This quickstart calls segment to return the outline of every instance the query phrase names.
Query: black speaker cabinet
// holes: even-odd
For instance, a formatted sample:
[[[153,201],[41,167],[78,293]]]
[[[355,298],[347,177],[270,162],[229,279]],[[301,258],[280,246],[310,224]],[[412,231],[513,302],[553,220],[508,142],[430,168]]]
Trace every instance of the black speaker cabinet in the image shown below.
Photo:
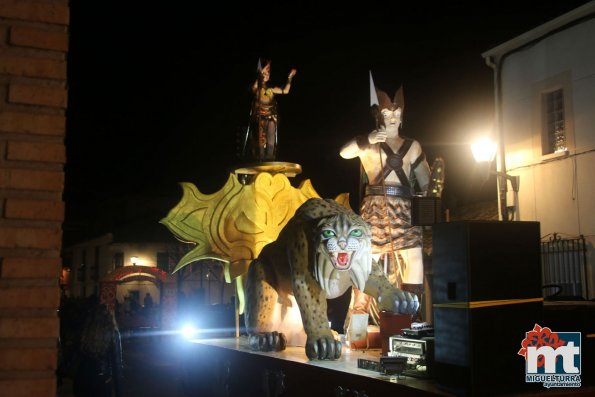
[[[442,388],[457,395],[482,396],[525,390],[536,386],[525,383],[525,360],[517,354],[527,331],[531,330],[542,318],[540,262],[540,228],[538,222],[461,221],[433,225],[433,297],[435,340],[435,367],[437,384]]]
[[[415,226],[430,226],[440,222],[442,222],[442,211],[441,198],[437,197],[425,197],[415,196],[411,198],[411,224]]]

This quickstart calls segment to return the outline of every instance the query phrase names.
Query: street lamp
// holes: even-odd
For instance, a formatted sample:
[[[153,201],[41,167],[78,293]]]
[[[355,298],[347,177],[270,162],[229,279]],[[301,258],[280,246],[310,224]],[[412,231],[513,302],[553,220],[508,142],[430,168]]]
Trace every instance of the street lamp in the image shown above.
[[[491,171],[499,177],[498,185],[499,187],[499,198],[500,212],[503,220],[506,221],[513,220],[515,211],[515,205],[508,207],[507,203],[508,181],[510,181],[512,189],[515,193],[515,194],[519,192],[519,186],[520,180],[519,176],[508,175],[505,166],[505,162],[501,161],[502,169],[499,171]],[[488,138],[480,138],[471,145],[471,149],[475,160],[480,163],[485,162],[491,163],[495,156],[498,146],[497,144]],[[504,157],[504,152],[499,154]]]
[[[497,144],[488,138],[484,137],[474,142],[471,146],[472,153],[474,158],[476,162],[490,162],[494,159],[496,152],[497,148]]]

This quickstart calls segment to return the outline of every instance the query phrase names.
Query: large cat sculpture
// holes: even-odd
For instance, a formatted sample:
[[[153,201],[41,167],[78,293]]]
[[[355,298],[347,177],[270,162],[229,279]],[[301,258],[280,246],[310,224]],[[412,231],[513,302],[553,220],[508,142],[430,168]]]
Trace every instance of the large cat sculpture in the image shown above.
[[[420,306],[417,296],[393,287],[371,255],[371,232],[369,227],[358,215],[334,201],[313,198],[305,202],[281,231],[277,240],[264,247],[258,258],[251,263],[246,280],[246,302],[245,319],[251,349],[263,351],[284,350],[286,345],[304,346],[308,359],[338,359],[341,354],[341,342],[335,339],[329,325],[327,314],[327,300],[341,296],[351,285],[378,299],[379,309],[404,314],[414,314]]]

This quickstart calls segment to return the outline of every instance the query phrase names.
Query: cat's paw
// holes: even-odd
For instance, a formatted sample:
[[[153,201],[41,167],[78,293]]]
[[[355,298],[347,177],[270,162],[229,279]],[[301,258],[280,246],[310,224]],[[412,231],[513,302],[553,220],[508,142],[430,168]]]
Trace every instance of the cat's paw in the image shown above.
[[[312,338],[308,337],[306,344],[306,354],[309,359],[313,360],[317,359],[322,360],[335,360],[341,357],[342,343],[331,336],[323,336],[318,338]]]
[[[384,310],[400,314],[415,314],[419,308],[420,305],[418,296],[414,294],[396,288],[389,293],[378,297],[378,302],[381,310]]]
[[[275,331],[271,332],[266,332],[254,334],[249,334],[249,346],[251,350],[262,351],[266,352],[273,351],[280,351],[285,350],[287,343],[286,338],[284,334]]]

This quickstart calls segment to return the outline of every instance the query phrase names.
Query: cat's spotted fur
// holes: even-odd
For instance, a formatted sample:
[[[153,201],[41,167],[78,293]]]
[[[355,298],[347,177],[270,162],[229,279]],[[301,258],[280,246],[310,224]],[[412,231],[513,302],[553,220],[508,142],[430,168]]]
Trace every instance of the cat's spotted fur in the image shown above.
[[[356,214],[332,200],[310,199],[303,204],[283,229],[276,241],[267,245],[256,260],[252,262],[246,280],[246,306],[245,317],[251,347],[260,350],[283,349],[286,341],[293,345],[305,345],[307,356],[311,359],[338,359],[341,354],[341,343],[335,340],[328,324],[326,299],[340,296],[352,285],[377,298],[381,309],[404,313],[414,313],[419,305],[416,297],[390,285],[379,266],[371,258],[371,234],[369,226]],[[296,323],[292,318],[301,318],[289,314],[293,311],[300,313],[302,319]]]

